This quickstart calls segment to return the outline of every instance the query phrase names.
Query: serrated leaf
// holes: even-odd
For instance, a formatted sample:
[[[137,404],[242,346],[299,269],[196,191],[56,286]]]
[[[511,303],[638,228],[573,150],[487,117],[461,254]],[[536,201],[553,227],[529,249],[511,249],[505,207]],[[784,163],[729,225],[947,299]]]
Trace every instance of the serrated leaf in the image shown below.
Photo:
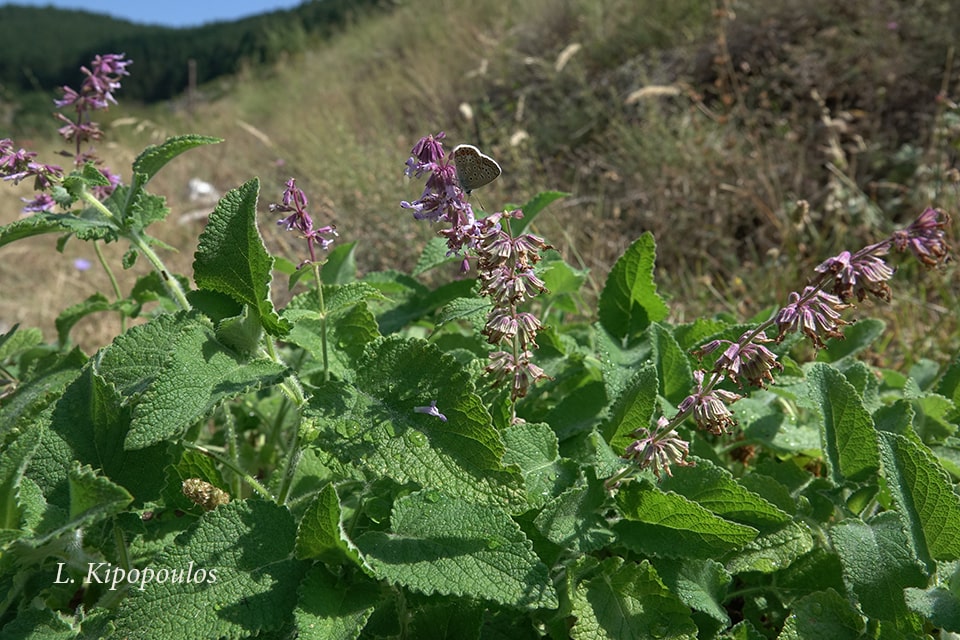
[[[634,242],[616,262],[609,274],[598,303],[599,322],[609,334],[625,345],[639,337],[651,323],[663,320],[668,315],[668,307],[657,293],[654,279],[655,253],[655,242],[651,233],[647,232]]]
[[[133,164],[133,171],[143,176],[144,180],[137,185],[141,187],[158,173],[160,169],[172,159],[188,150],[201,146],[220,143],[223,139],[213,137],[190,134],[170,138],[160,145],[151,145],[145,148],[135,160]]]
[[[659,378],[657,370],[653,363],[647,363],[639,369],[615,401],[607,432],[612,431],[607,438],[614,450],[623,452],[633,442],[637,439],[632,433],[638,429],[647,429],[651,427],[652,417],[658,404]]]
[[[520,207],[523,212],[523,216],[520,220],[511,220],[511,231],[515,237],[524,232],[526,228],[530,225],[543,209],[556,200],[569,196],[570,194],[566,192],[554,191],[544,191],[537,194],[523,205]]]
[[[503,460],[504,465],[517,465],[523,476],[528,505],[536,509],[557,493],[558,489],[571,480],[570,475],[560,458],[557,437],[548,425],[540,423],[522,423],[512,425],[503,431],[503,438],[506,448]]]
[[[602,512],[606,501],[606,492],[602,481],[592,478],[585,486],[573,487],[549,502],[535,518],[534,523],[545,538],[565,549],[580,553],[586,553],[603,547],[615,538]]]
[[[450,322],[464,320],[468,321],[476,327],[482,328],[485,323],[486,316],[492,308],[491,303],[482,298],[472,297],[454,299],[444,306],[437,319],[437,325],[441,326]]]
[[[952,591],[939,587],[931,587],[926,589],[914,588],[907,588],[904,595],[908,607],[928,620],[935,626],[940,628],[944,631],[956,633],[960,631],[960,598]],[[945,633],[941,632],[941,637],[946,637]]]
[[[133,496],[122,487],[112,482],[107,478],[97,474],[88,466],[75,465],[66,473],[69,496],[68,509],[63,519],[34,539],[34,544],[41,544],[67,532],[77,530],[105,520],[119,513],[133,501]]]
[[[879,438],[884,477],[891,495],[907,523],[907,530],[914,546],[929,571],[933,566],[929,559],[940,560],[960,560],[960,497],[955,492],[949,477],[930,450],[914,439],[891,433],[881,432]]]
[[[848,601],[833,590],[826,590],[807,595],[795,602],[780,634],[777,640],[809,640],[815,638],[838,640],[857,640],[861,638],[866,626],[864,621]]]
[[[617,523],[614,529],[623,545],[640,553],[664,557],[711,558],[746,545],[759,534],[755,528],[727,521],[692,501],[675,493],[665,493],[645,481],[625,486],[619,492],[616,498],[624,519]]]
[[[571,596],[575,624],[571,630],[571,637],[618,640],[663,639],[693,639],[697,637],[697,628],[690,616],[690,611],[664,584],[653,567],[645,560],[638,564],[628,563],[620,558],[608,558],[601,564],[598,574],[577,585]]]
[[[40,442],[42,431],[38,429],[30,429],[21,432],[4,443],[4,447],[0,451],[0,530],[17,530],[21,528],[23,511],[19,495],[24,472]],[[0,542],[0,548],[3,547],[5,540]]]
[[[841,360],[850,358],[870,347],[884,332],[886,326],[883,321],[875,318],[863,318],[843,329],[844,339],[828,339],[826,348],[818,352],[817,361],[835,363]]]
[[[69,333],[78,322],[87,316],[96,313],[107,311],[120,311],[124,317],[131,317],[138,306],[132,301],[127,299],[122,299],[111,302],[103,294],[96,292],[83,301],[65,308],[57,317],[55,323],[60,344],[67,344],[69,340]]]
[[[298,526],[296,546],[296,556],[300,559],[319,559],[329,565],[353,562],[359,563],[359,556],[356,549],[349,540],[342,526],[340,500],[334,486],[329,483],[317,494],[315,499],[305,512]]]
[[[922,564],[912,551],[899,515],[894,512],[883,512],[866,523],[854,518],[848,518],[834,525],[829,531],[830,539],[840,558],[843,568],[845,581],[856,596],[864,613],[871,617],[895,622],[902,632],[917,633],[921,631],[916,624],[910,625],[908,621],[911,616],[904,599],[904,588],[926,586],[928,578]]]
[[[796,522],[789,522],[780,529],[757,537],[735,553],[725,564],[727,570],[734,574],[752,571],[771,573],[785,568],[813,549],[814,543],[812,534],[806,526]]]
[[[0,247],[25,238],[48,233],[74,233],[82,239],[93,239],[114,240],[117,236],[117,227],[104,219],[99,213],[95,214],[84,212],[79,215],[71,213],[57,214],[44,212],[35,214],[26,218],[19,219],[9,224],[0,226]]]
[[[190,322],[181,327],[160,370],[156,372],[148,388],[134,407],[129,431],[124,442],[124,448],[139,449],[178,435],[209,412],[221,402],[251,390],[279,383],[286,373],[286,366],[264,359],[249,361],[218,342],[211,326],[200,322]]]
[[[730,624],[730,619],[723,605],[732,577],[718,561],[706,559],[702,560],[684,559],[683,561],[671,560],[661,560],[653,562],[662,580],[683,603],[694,610],[701,611],[719,622],[725,627]]]
[[[370,569],[376,576],[427,594],[435,593],[473,597],[521,608],[554,608],[558,606],[557,596],[546,567],[533,551],[533,546],[513,520],[503,511],[493,506],[477,505],[431,490],[410,495],[397,501],[390,519],[391,532],[368,532],[357,538],[356,543]]]
[[[43,339],[42,332],[36,328],[32,328],[21,330],[19,328],[19,323],[16,323],[6,332],[0,336],[0,362],[5,362],[13,358],[20,353],[42,343]]]
[[[790,516],[769,502],[739,484],[727,470],[714,464],[708,460],[691,456],[694,466],[682,466],[675,469],[672,477],[664,477],[659,487],[665,491],[673,491],[695,502],[721,517],[752,526],[762,531],[778,527],[791,520]]]
[[[455,255],[448,255],[448,248],[445,238],[435,237],[430,239],[422,251],[417,263],[411,275],[418,276],[440,265],[464,259]]]
[[[290,329],[289,323],[278,315],[270,298],[273,260],[266,249],[256,223],[256,207],[259,190],[259,181],[254,179],[226,194],[219,202],[200,238],[194,261],[195,280],[199,287],[230,295],[237,302],[248,305],[256,311],[265,330],[272,336],[283,337]]]
[[[134,639],[164,638],[168,640],[207,638],[242,638],[277,632],[288,623],[297,599],[297,588],[305,566],[292,557],[297,525],[288,510],[271,502],[249,500],[231,502],[205,514],[192,528],[181,535],[148,565],[155,575],[162,570],[181,577],[181,581],[149,582],[146,589],[133,588],[120,604],[115,617],[116,636]]]
[[[355,255],[356,241],[339,245],[330,250],[322,266],[321,278],[324,285],[343,285],[352,282],[356,279],[357,268]]]
[[[839,371],[828,365],[814,364],[808,375],[813,395],[819,404],[824,420],[821,436],[823,449],[834,481],[839,486],[848,480],[856,482],[865,480],[876,474],[879,468],[879,457],[876,432],[870,415],[864,407],[855,389]]]
[[[382,603],[379,584],[356,580],[338,580],[326,567],[318,565],[311,568],[299,589],[297,607],[294,612],[298,640],[354,640],[359,637],[375,608]]]
[[[504,445],[468,375],[455,359],[424,341],[393,337],[379,340],[370,345],[357,367],[356,380],[351,383],[331,382],[317,388],[306,409],[306,415],[317,418],[322,428],[314,444],[328,466],[339,465],[342,473],[362,478],[390,477],[400,485],[413,481],[424,487],[442,489],[445,493],[483,503],[523,505],[522,477],[517,469],[503,467]],[[447,421],[415,412],[415,407],[429,405],[434,399]]]
[[[653,356],[660,379],[660,393],[674,405],[678,405],[692,390],[693,376],[689,360],[672,335],[661,325],[655,323],[650,326],[650,340],[653,350]]]

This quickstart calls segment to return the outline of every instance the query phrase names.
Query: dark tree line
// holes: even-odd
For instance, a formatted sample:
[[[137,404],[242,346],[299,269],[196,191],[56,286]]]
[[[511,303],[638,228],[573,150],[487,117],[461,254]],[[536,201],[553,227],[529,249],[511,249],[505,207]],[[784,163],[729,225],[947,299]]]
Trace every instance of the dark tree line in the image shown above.
[[[123,82],[124,98],[147,102],[161,101],[177,96],[186,89],[188,81],[188,60],[196,61],[197,80],[200,84],[237,71],[244,64],[270,64],[284,55],[301,50],[310,42],[337,33],[363,13],[390,7],[384,0],[312,0],[294,8],[232,22],[215,23],[194,28],[180,29],[140,25],[90,12],[10,5],[0,7],[0,39],[5,53],[0,58],[0,86],[8,98],[33,91],[51,92],[54,88],[65,84],[77,86],[82,78],[78,67],[88,64],[97,53],[123,53],[134,62],[133,74]]]

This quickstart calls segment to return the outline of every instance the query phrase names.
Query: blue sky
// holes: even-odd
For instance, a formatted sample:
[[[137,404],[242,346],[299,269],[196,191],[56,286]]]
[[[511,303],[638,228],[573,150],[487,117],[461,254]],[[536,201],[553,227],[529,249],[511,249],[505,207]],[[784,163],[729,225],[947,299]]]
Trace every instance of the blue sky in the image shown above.
[[[139,23],[177,27],[196,26],[207,22],[232,20],[281,9],[291,8],[300,4],[305,0],[86,0],[14,0],[12,1],[0,1],[0,6],[7,5],[52,6],[69,9],[79,9],[97,13],[102,13]]]

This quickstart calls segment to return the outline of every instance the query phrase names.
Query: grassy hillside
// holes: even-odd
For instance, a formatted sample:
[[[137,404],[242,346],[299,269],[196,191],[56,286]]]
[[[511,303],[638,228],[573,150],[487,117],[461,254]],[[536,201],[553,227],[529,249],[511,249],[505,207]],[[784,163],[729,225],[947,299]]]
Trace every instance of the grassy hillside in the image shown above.
[[[501,179],[476,194],[489,210],[522,202],[544,188],[572,193],[537,220],[537,229],[571,260],[580,260],[600,283],[616,256],[646,229],[655,232],[659,247],[658,273],[679,320],[704,311],[729,311],[748,317],[800,287],[811,267],[841,250],[858,248],[933,204],[956,213],[960,196],[951,178],[960,139],[960,74],[952,46],[959,35],[948,0],[914,6],[892,0],[857,0],[839,5],[831,0],[746,0],[718,10],[701,0],[479,0],[470,3],[424,0],[371,16],[267,69],[252,68],[204,89],[214,99],[189,109],[115,107],[107,154],[115,170],[126,167],[144,143],[187,131],[222,136],[226,143],[198,152],[163,175],[154,188],[169,198],[173,211],[165,240],[182,249],[172,266],[188,271],[199,223],[179,225],[187,181],[195,175],[226,190],[257,174],[263,179],[264,234],[278,246],[285,241],[269,222],[265,204],[279,197],[284,179],[292,175],[311,196],[315,216],[327,212],[345,241],[356,241],[362,269],[410,268],[430,233],[397,205],[420,194],[402,175],[403,161],[418,136],[444,130],[451,145],[471,141],[498,159],[505,172]],[[5,284],[0,319],[52,326],[51,313],[103,286],[94,270],[80,274],[62,257],[43,240],[32,249],[0,249],[0,277]],[[890,360],[936,357],[957,349],[957,277],[939,277],[943,289],[901,291],[891,309],[866,308],[892,323]],[[13,189],[3,189],[2,221],[17,217]],[[110,333],[92,324],[81,329],[89,347]]]

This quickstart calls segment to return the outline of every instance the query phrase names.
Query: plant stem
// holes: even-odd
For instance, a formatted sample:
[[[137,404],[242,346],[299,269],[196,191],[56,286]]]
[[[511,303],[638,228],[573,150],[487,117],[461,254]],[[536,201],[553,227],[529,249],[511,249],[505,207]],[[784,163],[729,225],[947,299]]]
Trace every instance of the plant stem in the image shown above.
[[[100,264],[109,278],[116,300],[120,300],[122,296],[119,285],[114,273],[106,259],[102,251],[99,241],[94,240],[92,243],[97,257]],[[126,314],[122,311],[118,311],[120,317],[121,327],[121,333],[126,332]]]
[[[139,233],[130,229],[126,230],[120,229],[121,234],[129,240],[133,246],[139,250],[151,264],[161,277],[170,294],[182,309],[189,310],[193,307],[187,299],[178,281],[170,275],[162,261],[145,240]],[[113,213],[89,191],[84,190],[82,198],[107,218],[120,225]]]

